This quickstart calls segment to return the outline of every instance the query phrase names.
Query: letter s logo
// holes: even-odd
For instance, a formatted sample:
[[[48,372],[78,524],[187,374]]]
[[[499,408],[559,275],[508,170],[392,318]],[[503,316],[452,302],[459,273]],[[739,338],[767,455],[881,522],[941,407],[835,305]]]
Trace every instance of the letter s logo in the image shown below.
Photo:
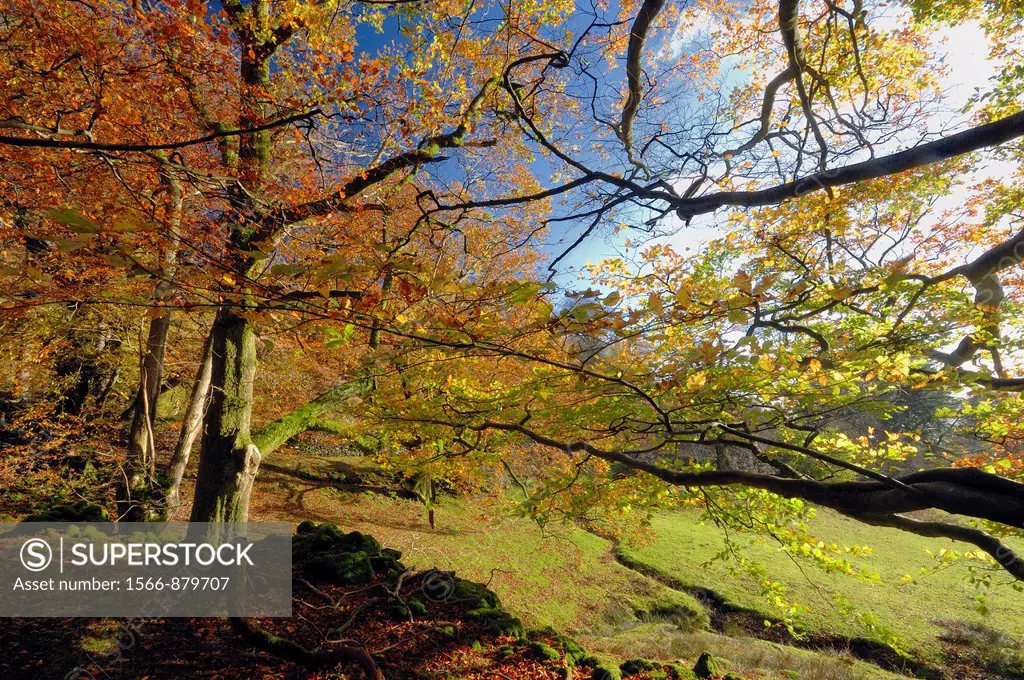
[[[32,538],[25,542],[22,547],[20,553],[20,558],[24,567],[30,571],[37,572],[44,570],[49,566],[52,560],[52,550],[47,542],[38,538]]]

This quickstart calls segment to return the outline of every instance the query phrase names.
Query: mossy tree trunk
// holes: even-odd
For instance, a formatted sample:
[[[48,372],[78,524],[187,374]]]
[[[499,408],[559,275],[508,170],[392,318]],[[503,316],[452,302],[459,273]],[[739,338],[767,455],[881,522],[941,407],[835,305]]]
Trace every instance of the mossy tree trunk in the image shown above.
[[[255,213],[255,198],[263,190],[272,141],[268,130],[239,135],[236,173],[240,180],[230,196],[236,220],[230,225],[226,256],[232,272],[210,334],[211,368],[210,404],[204,418],[200,460],[191,516],[192,522],[247,522],[250,499],[261,456],[259,449],[252,441],[250,430],[254,378],[257,366],[254,325],[247,315],[254,307],[245,287],[257,261],[252,258],[254,230],[247,217]],[[240,129],[254,128],[264,121],[268,112],[264,97],[270,83],[270,59],[279,43],[264,37],[269,34],[269,5],[266,0],[257,0],[247,7],[237,0],[231,0],[224,4],[241,45],[240,73],[241,91],[238,124]],[[233,161],[225,154],[225,164]]]
[[[251,322],[233,308],[221,308],[211,330],[211,401],[205,417],[200,461],[191,518],[195,522],[247,522],[249,502],[260,459],[260,452],[251,439],[250,422],[256,361],[255,336]]]

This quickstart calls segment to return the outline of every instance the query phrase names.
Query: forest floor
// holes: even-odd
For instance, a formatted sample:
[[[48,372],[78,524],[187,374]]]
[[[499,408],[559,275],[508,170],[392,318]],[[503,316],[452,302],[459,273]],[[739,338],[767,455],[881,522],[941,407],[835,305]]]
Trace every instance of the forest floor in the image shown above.
[[[263,464],[251,510],[252,520],[331,522],[345,531],[361,531],[404,553],[403,563],[421,573],[434,567],[483,584],[499,595],[506,609],[535,631],[527,641],[487,633],[460,608],[430,611],[430,626],[365,615],[346,633],[376,651],[390,678],[565,678],[566,659],[545,658],[544,646],[557,646],[549,631],[569,633],[608,669],[637,656],[691,669],[700,653],[711,652],[734,677],[756,680],[897,680],[902,677],[983,680],[1023,677],[1020,640],[1024,635],[1024,596],[1008,587],[991,588],[983,616],[966,568],[958,564],[936,570],[931,556],[945,545],[894,531],[862,527],[824,512],[811,527],[823,540],[874,547],[856,564],[878,577],[858,581],[792,562],[776,545],[747,535],[729,536],[730,542],[765,565],[770,577],[789,584],[788,598],[805,606],[798,620],[807,633],[800,640],[764,622],[779,615],[756,578],[716,558],[727,546],[721,528],[701,523],[695,513],[672,513],[655,518],[651,541],[619,545],[575,527],[541,527],[511,513],[499,498],[444,498],[437,509],[437,526],[431,530],[422,504],[401,497],[368,459],[285,447]],[[223,621],[174,619],[150,623],[138,649],[109,654],[119,626],[116,620],[40,620],[0,621],[8,654],[0,658],[0,677],[62,678],[81,664],[97,662],[87,677],[134,678],[359,677],[358,671],[314,673],[255,651]],[[293,619],[265,625],[302,643],[325,625],[323,606],[297,597]],[[25,494],[0,497],[0,514],[25,514]],[[629,678],[673,677],[666,665]],[[329,591],[350,610],[358,603],[341,591]],[[58,666],[46,661],[54,648],[67,651]],[[902,657],[881,643],[891,640],[909,653]],[[593,671],[577,667],[574,677],[588,679]],[[436,634],[449,625],[460,632],[454,636]]]

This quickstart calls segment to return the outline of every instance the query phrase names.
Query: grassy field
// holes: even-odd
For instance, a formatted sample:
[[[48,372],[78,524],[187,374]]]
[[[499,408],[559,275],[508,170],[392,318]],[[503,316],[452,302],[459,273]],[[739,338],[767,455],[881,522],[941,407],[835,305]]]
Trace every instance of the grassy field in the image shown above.
[[[446,497],[438,508],[436,530],[429,527],[423,505],[416,502],[372,493],[351,493],[323,487],[323,482],[304,480],[289,472],[300,465],[310,465],[311,458],[281,452],[263,469],[257,482],[261,490],[253,496],[251,517],[264,521],[330,521],[349,529],[370,533],[387,546],[404,551],[403,561],[410,566],[457,571],[461,577],[487,583],[528,626],[609,632],[637,623],[636,613],[675,609],[677,618],[693,618],[695,627],[706,623],[706,615],[695,598],[666,587],[616,563],[610,542],[581,530],[566,528],[545,532],[532,522],[511,516],[480,498],[470,502]],[[320,459],[320,471],[332,465],[330,460]],[[353,459],[337,459],[333,462],[353,463]]]
[[[285,450],[276,454],[261,471],[251,513],[254,520],[327,521],[374,535],[385,544],[403,551],[409,566],[457,571],[460,576],[487,583],[528,626],[548,626],[577,635],[593,651],[620,659],[641,655],[680,659],[706,650],[729,660],[730,668],[761,678],[794,678],[830,680],[890,679],[898,677],[852,659],[842,648],[824,655],[742,637],[738,631],[707,632],[707,616],[700,602],[618,563],[613,543],[575,528],[541,530],[535,523],[508,515],[507,508],[484,499],[443,499],[437,511],[437,528],[430,529],[422,504],[378,493],[340,491],[323,482],[323,474],[362,462],[357,459],[310,456]],[[766,566],[769,575],[790,585],[788,597],[808,607],[801,620],[809,629],[851,636],[870,636],[863,626],[834,604],[840,592],[858,609],[875,615],[880,629],[894,631],[909,649],[938,662],[943,620],[979,622],[1017,637],[1024,637],[1024,596],[1004,587],[988,597],[989,615],[982,618],[976,610],[975,590],[966,580],[966,571],[960,566],[921,576],[921,567],[934,563],[925,550],[939,551],[946,543],[918,538],[898,531],[868,527],[822,512],[811,526],[823,540],[872,546],[873,555],[856,558],[855,565],[880,574],[878,584],[823,572],[808,564],[796,565],[774,545],[761,538],[733,536],[747,553]],[[712,589],[730,603],[777,617],[754,578],[731,572],[727,564],[713,559],[725,546],[721,529],[700,522],[696,512],[666,514],[655,519],[652,542],[619,547],[630,557],[684,584]],[[673,611],[673,618],[643,613]]]
[[[1007,586],[991,588],[986,599],[987,615],[978,613],[977,590],[969,581],[967,568],[960,564],[923,574],[920,569],[936,565],[926,550],[936,553],[947,546],[962,550],[970,547],[939,540],[924,539],[898,530],[866,526],[828,511],[819,511],[810,528],[823,542],[872,547],[871,555],[851,558],[853,565],[880,576],[879,582],[826,573],[805,561],[794,562],[777,544],[763,537],[733,535],[733,540],[743,547],[743,553],[758,561],[771,577],[789,585],[787,597],[808,607],[801,620],[810,629],[835,632],[848,636],[872,636],[865,620],[870,612],[880,627],[896,634],[905,645],[931,656],[939,646],[937,637],[945,631],[944,621],[972,621],[1019,638],[1024,637],[1024,595]],[[728,562],[712,559],[725,547],[721,528],[700,522],[696,511],[658,516],[653,523],[655,539],[647,545],[623,547],[625,554],[687,585],[712,588],[730,603],[778,617],[780,612],[761,593],[756,577],[730,570]],[[861,620],[835,604],[840,593],[863,615]]]
[[[648,623],[612,636],[583,635],[580,640],[591,649],[598,649],[616,658],[642,657],[693,659],[706,650],[712,652],[730,671],[761,680],[907,680],[904,676],[884,671],[873,665],[857,660],[839,648],[825,654],[791,647],[747,637],[733,637],[706,631],[682,632],[667,624]]]

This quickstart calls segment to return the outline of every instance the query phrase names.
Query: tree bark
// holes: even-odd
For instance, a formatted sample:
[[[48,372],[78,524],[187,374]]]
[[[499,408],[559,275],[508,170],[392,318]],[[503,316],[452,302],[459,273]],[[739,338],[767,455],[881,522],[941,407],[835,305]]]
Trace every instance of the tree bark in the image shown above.
[[[196,375],[186,413],[182,423],[177,442],[169,464],[167,489],[165,495],[169,517],[180,504],[180,485],[189,460],[192,447],[201,427],[210,392],[212,362],[211,339],[208,335],[203,351],[203,357]]]
[[[205,417],[201,453],[191,518],[192,522],[247,522],[249,502],[261,455],[250,434],[250,422],[256,364],[255,336],[251,322],[230,307],[220,308],[211,332],[211,401]]]
[[[369,379],[356,379],[335,386],[315,399],[261,428],[252,438],[264,457],[268,455],[293,437],[315,426],[320,416],[348,399],[362,395],[370,389],[372,384]]]
[[[158,281],[154,289],[146,347],[140,371],[139,386],[135,398],[133,416],[128,438],[128,453],[122,485],[118,492],[118,508],[120,520],[132,522],[160,519],[166,516],[166,506],[157,492],[154,426],[164,369],[164,357],[171,320],[171,312],[162,304],[172,293],[179,245],[183,200],[180,182],[164,167],[161,171],[161,180],[168,194],[167,213],[167,245],[162,254]]]
[[[262,190],[271,147],[269,131],[261,131],[239,135],[238,174],[241,181],[232,191],[230,199],[238,220],[229,225],[227,257],[234,279],[223,293],[224,304],[219,308],[211,332],[211,401],[205,416],[199,466],[191,518],[192,522],[247,522],[250,497],[262,454],[251,439],[250,426],[254,378],[257,364],[254,326],[245,313],[254,306],[244,288],[255,262],[251,257],[252,243],[258,236],[248,218],[255,210],[254,197]],[[257,0],[249,5],[233,0],[223,5],[241,46],[240,76],[241,88],[238,128],[257,129],[268,113],[263,95],[270,83],[270,58],[280,42],[288,38],[290,32],[267,40],[265,36],[269,31],[269,2]]]

